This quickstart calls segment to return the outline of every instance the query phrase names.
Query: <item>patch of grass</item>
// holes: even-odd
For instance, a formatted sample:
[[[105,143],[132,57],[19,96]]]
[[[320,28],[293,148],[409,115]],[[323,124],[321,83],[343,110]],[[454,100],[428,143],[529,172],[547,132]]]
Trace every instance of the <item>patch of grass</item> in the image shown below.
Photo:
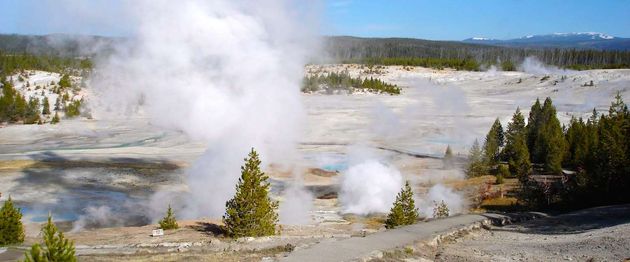
[[[482,206],[508,206],[515,205],[518,201],[516,198],[512,197],[501,197],[497,198],[487,199],[482,202]]]
[[[402,249],[397,249],[383,252],[383,256],[380,258],[371,259],[370,261],[373,262],[397,261],[405,261],[410,258],[413,258],[415,254],[415,250],[411,247],[408,246]]]
[[[364,224],[366,229],[371,229],[376,230],[380,229],[384,225],[386,218],[387,217],[383,214],[375,214],[367,216],[360,216],[352,214],[344,214],[343,219],[353,224]]]
[[[491,175],[486,175],[484,176],[474,177],[463,180],[457,180],[446,182],[445,184],[451,187],[456,190],[461,190],[465,188],[474,187],[478,187],[484,185],[489,182],[493,183],[496,181],[496,177]],[[508,180],[507,178],[506,181]]]
[[[492,198],[484,200],[481,204],[481,209],[484,210],[502,211],[507,212],[516,211],[520,211],[524,208],[518,204],[518,199],[514,197],[498,197],[496,198]]]

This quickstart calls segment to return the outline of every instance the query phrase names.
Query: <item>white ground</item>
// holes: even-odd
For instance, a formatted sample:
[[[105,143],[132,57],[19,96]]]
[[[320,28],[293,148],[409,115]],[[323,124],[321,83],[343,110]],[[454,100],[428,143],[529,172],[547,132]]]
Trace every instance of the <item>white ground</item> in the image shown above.
[[[302,95],[307,114],[307,125],[299,148],[303,155],[303,166],[337,170],[346,169],[349,160],[367,148],[374,148],[372,157],[394,165],[405,177],[417,182],[437,181],[447,177],[462,177],[462,172],[442,170],[440,160],[416,158],[400,152],[441,156],[448,144],[452,146],[456,154],[465,155],[474,139],[482,139],[495,118],[499,117],[505,126],[516,108],[520,107],[526,116],[534,99],[550,96],[557,107],[561,121],[566,123],[572,115],[587,117],[595,106],[600,112],[606,111],[614,94],[619,91],[630,100],[630,70],[598,70],[575,72],[555,71],[545,75],[537,75],[518,72],[466,72],[392,66],[373,70],[367,74],[367,68],[356,65],[311,66],[306,70],[347,71],[350,75],[365,77],[374,76],[403,87],[402,95],[397,96],[366,94],[340,95]],[[185,167],[204,151],[206,145],[189,139],[180,132],[151,126],[145,118],[126,119],[63,120],[59,125],[12,125],[0,129],[0,160],[40,160],[53,159],[91,161],[134,161],[151,162],[166,161]],[[52,174],[64,177],[71,184],[80,181],[86,185],[117,191],[153,190],[153,180],[144,181],[124,168],[81,169],[47,168],[28,170],[0,169],[0,191],[5,196],[12,193],[18,202],[33,203],[44,198],[53,203],[63,200],[68,189],[54,183],[39,184],[37,193],[23,194],[34,187],[32,183],[46,181],[32,178]],[[340,219],[334,215],[339,207],[323,200],[317,200],[316,206],[323,209],[313,213],[317,220]],[[32,86],[58,80],[58,75],[34,71],[29,80]],[[305,179],[306,185],[335,185],[339,180],[308,174]],[[181,186],[181,178],[165,175],[163,183]],[[110,179],[102,176],[115,176],[116,185],[135,184],[129,188],[109,187]],[[19,90],[31,96],[34,91],[17,84]],[[582,86],[592,80],[595,86]],[[278,175],[277,181],[288,179]],[[55,98],[48,94],[52,105]]]
[[[15,89],[24,95],[27,101],[33,97],[40,100],[40,113],[43,108],[43,100],[46,96],[49,101],[49,110],[52,114],[44,117],[42,114],[43,120],[50,118],[55,114],[54,110],[55,102],[61,96],[53,92],[53,88],[58,87],[58,83],[62,76],[58,73],[33,70],[25,70],[25,71],[8,77]],[[70,101],[76,100],[80,100],[89,96],[86,90],[69,88],[65,91],[68,92]],[[71,76],[70,78],[73,84],[77,87],[81,86],[82,79],[81,77]],[[63,116],[63,110],[59,111],[60,116]]]
[[[442,169],[441,160],[414,157],[409,154],[441,156],[448,144],[453,147],[455,154],[465,155],[474,139],[482,139],[496,116],[506,125],[517,106],[527,115],[530,106],[537,97],[553,99],[562,122],[566,123],[572,115],[588,117],[593,107],[604,113],[617,90],[630,101],[630,70],[597,70],[577,72],[551,71],[548,76],[515,72],[476,72],[440,71],[424,68],[386,67],[372,70],[356,65],[312,66],[307,70],[348,71],[351,75],[365,77],[374,76],[399,85],[404,89],[399,96],[367,94],[339,95],[302,95],[307,114],[305,132],[299,148],[303,156],[301,166],[343,171],[352,159],[363,157],[368,150],[372,158],[389,163],[398,169],[405,178],[412,180],[421,200],[429,185],[447,178],[461,179],[462,171]],[[121,210],[91,210],[95,212],[123,212],[131,218],[138,212],[143,213],[142,204],[159,187],[184,187],[184,169],[163,168],[163,164],[185,168],[205,150],[206,145],[188,138],[180,132],[152,126],[146,118],[136,117],[128,119],[63,119],[59,125],[11,125],[0,128],[0,190],[3,198],[10,194],[24,210],[26,221],[41,221],[49,209],[61,220],[73,220],[87,212],[86,207],[96,204],[116,204]],[[315,199],[312,215],[315,226],[304,227],[289,234],[308,235],[309,230],[321,231],[321,237],[332,234],[353,234],[365,227],[359,222],[351,225],[339,214],[340,208],[335,199]],[[338,175],[329,176],[307,172],[303,182],[317,194],[335,191],[339,180]],[[32,87],[59,80],[59,75],[35,71],[29,78],[31,90],[16,82],[17,89],[29,96],[39,94]],[[133,235],[148,228],[120,228],[110,232],[110,238],[94,239],[95,233],[90,232],[70,234],[72,238],[96,245],[117,238],[112,232],[126,232]],[[193,235],[204,238],[204,233],[189,228],[176,233],[185,239]],[[271,171],[272,183],[280,185],[291,177]],[[37,224],[27,224],[27,235],[32,242],[39,232]],[[64,165],[38,166],[40,160],[60,160]],[[44,90],[52,106],[56,98],[47,86]],[[90,97],[89,88],[76,95]],[[595,86],[583,86],[592,80]],[[129,246],[138,244],[129,238]],[[117,220],[115,225],[127,224]],[[309,236],[310,241],[320,241]]]

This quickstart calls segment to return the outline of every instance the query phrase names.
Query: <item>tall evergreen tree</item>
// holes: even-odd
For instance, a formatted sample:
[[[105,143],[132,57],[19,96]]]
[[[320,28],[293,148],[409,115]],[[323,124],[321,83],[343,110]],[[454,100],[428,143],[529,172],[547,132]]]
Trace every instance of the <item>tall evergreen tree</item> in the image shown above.
[[[592,185],[591,191],[601,196],[600,198],[609,203],[622,202],[626,202],[630,197],[629,189],[630,183],[630,114],[627,106],[623,101],[619,92],[610,106],[608,115],[600,117],[597,124],[597,146],[593,149],[594,153],[589,155],[591,156],[587,170],[589,181]]]
[[[510,154],[508,158],[508,167],[511,173],[519,178],[519,182],[525,180],[531,173],[532,167],[528,150],[526,144],[524,135],[517,135],[510,146]]]
[[[500,122],[498,118],[497,118],[486,136],[483,150],[484,154],[484,160],[488,167],[493,167],[498,163],[500,155],[501,149],[504,143],[504,136],[503,129]]]
[[[12,84],[5,79],[1,82],[2,86],[2,96],[0,96],[0,121],[14,121],[16,113],[15,110],[15,101],[17,93]]]
[[[542,114],[542,108],[539,99],[537,98],[535,103],[531,107],[526,128],[527,132],[527,146],[530,153],[530,160],[535,163],[542,163],[541,151],[540,138]]]
[[[505,144],[505,134],[502,126],[498,118],[497,118],[493,124],[494,125],[490,128],[496,130],[496,141],[497,141],[500,148],[504,146]]]
[[[31,97],[29,100],[26,110],[24,121],[25,124],[32,124],[37,123],[40,119],[39,99],[35,98],[36,97]]]
[[[275,227],[278,220],[278,216],[276,210],[279,202],[271,200],[269,196],[269,187],[268,176],[263,173],[260,169],[261,162],[256,152],[253,148],[245,160],[245,165],[241,167],[241,176],[236,187],[236,193],[234,197],[226,203],[226,212],[223,219],[227,235],[234,237],[274,235],[276,232]]]
[[[48,262],[57,261],[72,262],[76,261],[74,243],[65,237],[63,233],[56,227],[52,221],[52,216],[49,215],[47,223],[42,227],[43,241],[43,247],[39,244],[34,244],[31,248],[30,252],[26,253],[25,261],[30,262]]]
[[[567,142],[567,149],[563,163],[567,166],[574,169],[580,168],[584,168],[586,159],[589,153],[590,144],[593,142],[589,133],[589,129],[587,128],[587,124],[583,122],[582,118],[577,119],[573,116],[570,122],[565,134],[565,138]]]
[[[530,157],[526,142],[526,137],[527,133],[526,131],[524,117],[521,113],[518,107],[516,111],[513,115],[511,122],[509,122],[506,132],[506,145],[502,154],[508,163],[510,173],[520,178],[529,175],[531,172],[531,168]]]
[[[48,97],[44,97],[42,104],[43,107],[42,112],[43,115],[49,115],[50,113],[50,106]]]
[[[24,240],[24,228],[22,222],[21,223],[22,214],[20,209],[14,206],[14,205],[12,200],[10,196],[7,201],[5,201],[0,211],[0,246],[15,244],[21,244]]]
[[[413,198],[413,192],[410,186],[409,181],[406,181],[405,185],[398,194],[392,208],[389,213],[385,222],[385,227],[389,229],[404,225],[409,225],[415,223],[419,215],[418,210],[415,206],[415,202]]]
[[[57,96],[56,101],[55,99],[54,111],[60,111],[62,109],[62,105],[60,100],[60,96]]]
[[[466,170],[467,177],[474,177],[483,175],[487,174],[488,170],[484,160],[484,155],[482,149],[480,148],[478,140],[475,140],[470,150],[468,161],[468,166]]]
[[[517,136],[526,134],[526,131],[525,126],[526,128],[524,117],[521,112],[519,107],[518,107],[512,117],[511,122],[509,122],[507,127],[506,134],[506,145],[508,144]]]
[[[15,97],[15,100],[13,108],[14,110],[12,117],[12,121],[15,122],[20,120],[24,120],[27,114],[28,104],[27,100],[22,95],[18,93]]]
[[[518,136],[526,136],[525,123],[523,115],[521,113],[518,107],[513,115],[511,120],[508,124],[505,134],[506,140],[505,146],[501,154],[503,160],[507,161],[513,153],[514,149],[515,140],[516,140]]]
[[[544,167],[546,171],[558,174],[562,172],[562,161],[565,153],[566,143],[561,125],[556,115],[556,110],[552,103],[551,99],[547,97],[542,108],[542,112],[543,120],[541,129],[542,129],[541,146],[542,148],[541,157],[544,163]]]

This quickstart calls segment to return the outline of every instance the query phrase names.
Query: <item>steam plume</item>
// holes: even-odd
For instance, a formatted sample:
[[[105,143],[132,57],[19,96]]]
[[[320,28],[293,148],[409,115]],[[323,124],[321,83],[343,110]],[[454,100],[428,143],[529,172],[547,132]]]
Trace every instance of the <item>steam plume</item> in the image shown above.
[[[341,184],[341,191],[339,197],[344,212],[362,215],[367,215],[371,213],[387,213],[395,199],[397,192],[401,189],[403,182],[402,176],[398,170],[391,166],[389,166],[375,160],[367,160],[358,164],[352,166],[343,174]]]
[[[129,13],[135,17],[135,33],[129,45],[118,47],[116,53],[104,61],[99,61],[92,84],[98,91],[102,103],[95,115],[102,118],[112,114],[140,112],[146,114],[154,125],[181,130],[191,137],[207,142],[209,149],[190,167],[187,180],[189,195],[182,200],[181,215],[185,218],[203,216],[218,217],[223,214],[225,202],[232,196],[242,161],[251,147],[259,151],[264,164],[289,162],[300,132],[299,128],[303,114],[299,91],[303,67],[310,52],[315,48],[310,16],[290,1],[237,1],[223,0],[207,1],[187,0],[175,2],[163,0],[154,1],[142,0],[127,4]],[[163,210],[167,204],[159,202],[155,208]]]

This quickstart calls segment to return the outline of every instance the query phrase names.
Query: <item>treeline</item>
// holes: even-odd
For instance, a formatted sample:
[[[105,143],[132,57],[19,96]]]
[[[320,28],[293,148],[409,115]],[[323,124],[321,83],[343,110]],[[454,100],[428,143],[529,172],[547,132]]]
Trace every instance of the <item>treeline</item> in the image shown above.
[[[27,35],[5,34],[0,34],[0,50],[8,53],[21,54],[25,53],[36,55],[43,55],[65,57],[91,57],[97,55],[112,53],[114,45],[126,41],[122,38],[97,36],[77,35],[56,34],[48,35]]]
[[[34,55],[23,53],[19,54],[5,53],[0,51],[0,77],[8,76],[18,71],[27,70],[37,70],[62,73],[69,69],[88,70],[92,69],[92,63],[89,59],[85,58],[82,59],[56,56],[50,55]]]
[[[328,37],[325,42],[326,49],[330,57],[338,61],[367,63],[371,61],[401,65],[413,65],[413,59],[426,59],[428,61],[417,60],[418,65],[439,68],[447,64],[454,69],[470,70],[469,68],[480,69],[482,65],[495,65],[502,68],[504,63],[519,64],[526,58],[531,56],[536,57],[544,63],[566,68],[577,69],[630,68],[630,51],[606,51],[594,50],[525,48],[490,46],[447,41],[433,41],[417,39],[391,38]],[[474,61],[478,64],[476,68],[470,62],[466,69],[456,66],[467,61]],[[428,59],[434,59],[430,64]]]
[[[362,90],[377,93],[384,93],[392,95],[400,94],[401,90],[397,85],[390,84],[373,77],[361,79],[362,78],[353,78],[347,72],[337,73],[332,72],[332,73],[309,76],[304,77],[303,81],[302,90],[304,92],[316,92],[324,88],[328,92],[332,92],[336,90],[346,90],[350,92],[357,90]]]
[[[51,105],[47,95],[40,99],[34,96],[31,97],[27,100],[19,91],[14,88],[13,84],[5,79],[0,80],[0,86],[2,89],[2,96],[0,96],[0,122],[16,123],[21,122],[24,124],[43,124],[51,113]],[[59,86],[53,90],[57,95],[56,100],[52,107],[54,112],[50,121],[51,125],[60,122],[59,111],[63,111],[65,116],[69,118],[76,117],[81,114],[82,100],[72,100],[66,90],[71,87],[71,82],[68,75],[64,75],[57,84]]]
[[[478,71],[480,67],[476,60],[468,58],[469,59],[456,59],[428,58],[406,57],[377,58],[376,58],[373,57],[367,58],[343,61],[342,63],[357,63],[371,65],[389,65],[412,66],[418,66],[439,69],[452,68],[452,69],[472,71]]]
[[[21,121],[25,124],[41,123],[40,114],[40,101],[34,97],[28,100],[15,89],[13,87],[11,83],[2,80],[2,97],[0,97],[0,122],[16,122]],[[45,103],[48,103],[46,99]]]
[[[517,177],[520,183],[521,200],[526,204],[537,207],[558,204],[565,204],[573,206],[582,206],[630,202],[630,158],[630,113],[621,96],[617,94],[609,109],[608,114],[599,114],[595,109],[590,119],[573,118],[567,126],[562,126],[556,116],[556,110],[549,97],[541,104],[538,99],[531,108],[527,123],[518,108],[514,114],[505,131],[497,119],[488,133],[481,148],[476,140],[470,152],[470,161],[467,172],[470,177],[488,174]]]

